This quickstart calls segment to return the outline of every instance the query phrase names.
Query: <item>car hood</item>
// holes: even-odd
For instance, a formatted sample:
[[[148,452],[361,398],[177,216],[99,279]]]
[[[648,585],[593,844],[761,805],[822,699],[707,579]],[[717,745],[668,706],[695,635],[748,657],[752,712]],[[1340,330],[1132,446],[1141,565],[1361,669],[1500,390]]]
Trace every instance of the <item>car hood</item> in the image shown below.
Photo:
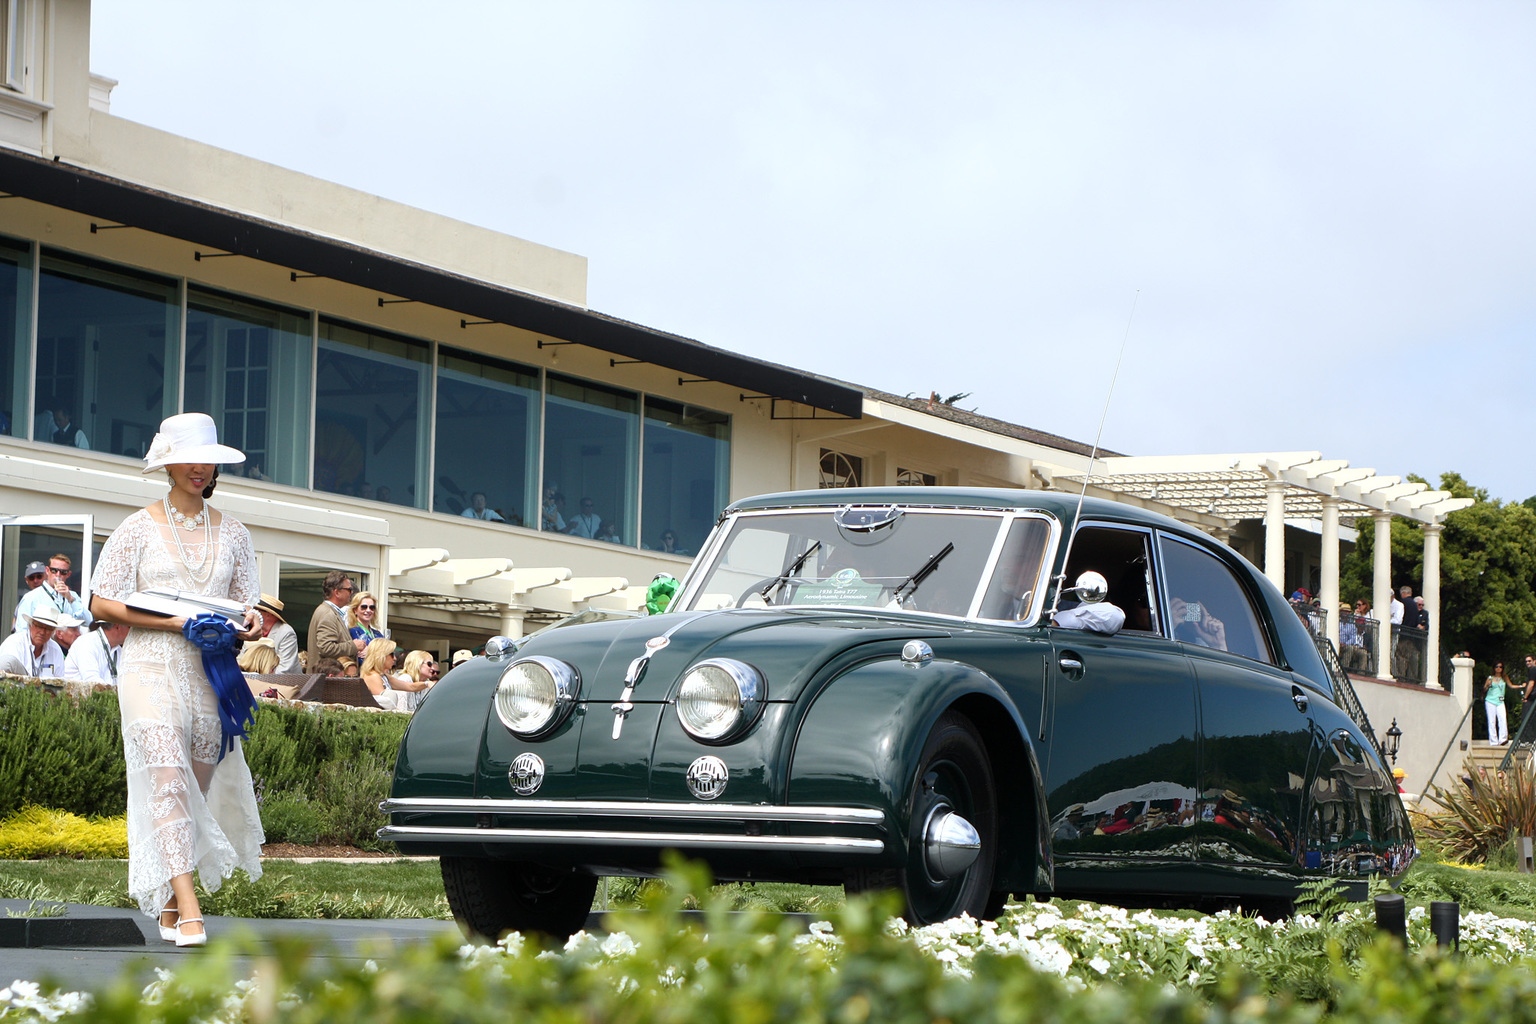
[[[769,701],[793,701],[821,667],[845,649],[873,643],[942,638],[952,633],[947,627],[902,616],[832,610],[742,609],[669,614],[634,620],[600,622],[553,629],[535,636],[515,654],[515,660],[534,655],[559,659],[573,665],[581,675],[582,701],[610,701],[620,698],[630,663],[654,649],[630,699],[635,703],[671,700],[687,668],[706,658],[730,657],[754,666],[766,678]],[[655,642],[665,636],[664,646]]]

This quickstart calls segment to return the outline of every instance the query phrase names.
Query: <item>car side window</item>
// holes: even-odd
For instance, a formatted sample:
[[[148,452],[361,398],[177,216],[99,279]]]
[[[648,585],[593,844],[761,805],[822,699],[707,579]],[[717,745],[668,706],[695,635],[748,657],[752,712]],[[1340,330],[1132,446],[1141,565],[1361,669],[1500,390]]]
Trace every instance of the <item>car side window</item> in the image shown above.
[[[1126,616],[1123,629],[1129,631],[1158,632],[1158,620],[1149,549],[1150,536],[1147,532],[1100,525],[1086,525],[1077,530],[1066,572],[1066,586],[1072,586],[1082,572],[1092,570],[1102,574],[1109,586],[1107,600],[1121,608]]]
[[[1192,545],[1164,535],[1160,539],[1163,575],[1168,598],[1167,613],[1169,631],[1173,638],[1191,644],[1229,651],[1255,660],[1273,663],[1274,659],[1259,618],[1244,588],[1227,565],[1215,556]]]

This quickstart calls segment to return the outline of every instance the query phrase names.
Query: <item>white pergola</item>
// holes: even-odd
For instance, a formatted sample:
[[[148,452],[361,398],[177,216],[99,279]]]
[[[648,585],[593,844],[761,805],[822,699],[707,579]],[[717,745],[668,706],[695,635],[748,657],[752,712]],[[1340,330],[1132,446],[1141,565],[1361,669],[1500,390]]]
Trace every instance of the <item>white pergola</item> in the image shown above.
[[[1390,573],[1390,521],[1393,514],[1422,524],[1424,549],[1423,597],[1429,617],[1426,685],[1439,688],[1440,536],[1446,514],[1473,505],[1473,500],[1363,468],[1351,468],[1346,460],[1324,459],[1319,452],[1276,452],[1182,456],[1114,456],[1097,460],[1087,478],[1089,490],[1109,498],[1157,507],[1179,518],[1196,520],[1225,543],[1238,521],[1261,519],[1264,525],[1264,573],[1283,589],[1286,521],[1319,522],[1321,529],[1320,601],[1327,610],[1327,635],[1338,645],[1339,567],[1339,527],[1342,520],[1353,520],[1357,530],[1368,515],[1374,524],[1373,606],[1384,625],[1392,596]],[[1376,636],[1378,677],[1390,680],[1391,629],[1380,628]],[[1083,486],[1083,473],[1058,473],[1051,476],[1052,486]],[[1227,526],[1208,527],[1211,518]]]
[[[631,586],[624,576],[574,577],[569,567],[516,567],[510,558],[454,558],[446,548],[391,548],[387,553],[391,604],[493,614],[499,618],[501,634],[514,638],[523,636],[526,619],[549,619],[593,608],[633,611],[643,607],[648,586]]]

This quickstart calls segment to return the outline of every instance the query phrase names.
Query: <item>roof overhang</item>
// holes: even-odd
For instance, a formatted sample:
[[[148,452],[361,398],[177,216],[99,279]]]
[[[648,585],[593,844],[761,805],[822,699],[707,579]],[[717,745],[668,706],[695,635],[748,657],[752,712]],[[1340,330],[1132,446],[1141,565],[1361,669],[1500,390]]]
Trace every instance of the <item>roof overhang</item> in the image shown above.
[[[860,417],[864,398],[862,390],[782,366],[737,355],[699,342],[556,301],[496,285],[112,177],[65,163],[0,148],[0,182],[9,194],[108,221],[387,294],[680,371],[685,374],[852,418]]]

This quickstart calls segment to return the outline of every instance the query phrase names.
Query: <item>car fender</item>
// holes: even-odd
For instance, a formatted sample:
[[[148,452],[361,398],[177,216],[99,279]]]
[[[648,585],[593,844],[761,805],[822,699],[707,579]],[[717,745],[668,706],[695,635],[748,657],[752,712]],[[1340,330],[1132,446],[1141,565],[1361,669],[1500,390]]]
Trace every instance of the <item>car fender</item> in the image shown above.
[[[398,750],[391,797],[473,797],[477,770],[492,700],[503,665],[480,658],[458,667],[433,686],[413,716]]]
[[[788,781],[789,802],[796,804],[873,807],[884,812],[890,828],[883,863],[894,867],[906,863],[912,794],[918,781],[918,761],[931,730],[945,712],[954,709],[968,717],[982,735],[993,767],[999,815],[999,854],[995,889],[1016,892],[1050,892],[1054,879],[1041,770],[1029,731],[1003,687],[986,673],[962,662],[937,659],[912,665],[892,656],[860,663],[824,682],[797,728]]]

